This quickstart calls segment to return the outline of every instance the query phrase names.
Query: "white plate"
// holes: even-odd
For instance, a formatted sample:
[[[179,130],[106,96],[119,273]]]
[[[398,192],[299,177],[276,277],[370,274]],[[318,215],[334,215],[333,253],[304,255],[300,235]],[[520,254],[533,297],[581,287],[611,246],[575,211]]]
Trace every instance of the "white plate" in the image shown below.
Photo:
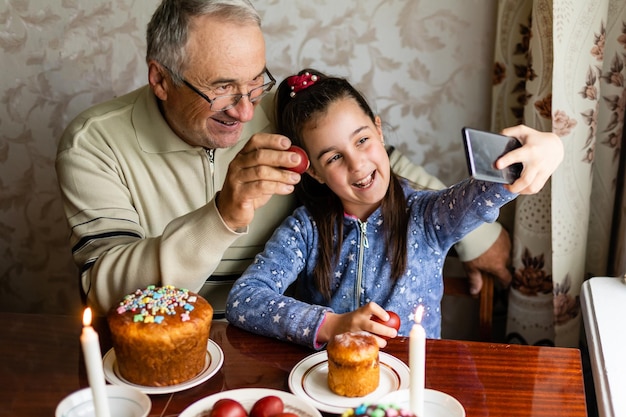
[[[220,399],[227,398],[237,400],[249,412],[256,401],[266,396],[273,395],[281,398],[284,404],[284,412],[294,413],[301,417],[322,417],[319,411],[314,407],[305,401],[290,393],[278,390],[261,388],[244,388],[220,392],[197,401],[186,408],[178,417],[191,417],[208,416],[213,404]]]
[[[424,415],[431,417],[465,417],[466,415],[464,408],[460,402],[452,396],[440,391],[429,389],[425,389],[424,410]],[[405,389],[399,391],[390,393],[379,399],[379,403],[390,403],[408,409],[410,405],[409,396],[409,389]]]
[[[204,382],[214,375],[222,366],[224,359],[224,355],[221,349],[213,340],[209,339],[207,346],[207,351],[205,364],[200,373],[193,378],[182,383],[174,385],[158,387],[138,385],[126,380],[120,373],[116,361],[114,349],[112,348],[106,353],[103,359],[103,364],[105,379],[112,384],[119,385],[129,386],[147,394],[164,394],[177,392],[194,387]]]
[[[386,394],[409,387],[409,368],[404,362],[384,352],[379,352],[380,374],[380,382],[378,387],[374,392],[362,397],[347,397],[338,395],[332,392],[328,386],[327,378],[328,372],[328,359],[326,351],[320,351],[305,358],[292,369],[289,376],[289,388],[296,395],[307,400],[321,411],[331,413],[340,414],[347,409],[356,407],[364,402],[373,403]]]

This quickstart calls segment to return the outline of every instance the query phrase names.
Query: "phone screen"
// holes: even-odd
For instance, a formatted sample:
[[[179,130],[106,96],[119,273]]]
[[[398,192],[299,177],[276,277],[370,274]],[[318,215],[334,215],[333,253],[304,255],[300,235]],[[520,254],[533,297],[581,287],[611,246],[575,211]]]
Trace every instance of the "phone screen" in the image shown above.
[[[506,153],[521,146],[521,143],[515,138],[490,132],[482,131],[470,128],[462,128],[469,173],[474,179],[510,184],[514,182],[520,175],[523,167],[521,163],[514,164],[501,170],[495,167],[496,160]]]

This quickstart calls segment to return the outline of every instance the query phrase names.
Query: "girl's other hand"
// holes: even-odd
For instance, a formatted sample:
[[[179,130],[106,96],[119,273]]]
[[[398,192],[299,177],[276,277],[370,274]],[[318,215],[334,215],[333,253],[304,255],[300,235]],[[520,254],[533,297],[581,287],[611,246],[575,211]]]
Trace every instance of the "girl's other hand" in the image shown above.
[[[503,129],[502,134],[517,138],[523,146],[504,155],[496,161],[496,168],[501,169],[520,161],[524,166],[520,178],[510,185],[505,186],[513,193],[526,194],[534,194],[541,190],[552,174],[556,171],[564,156],[564,149],[561,139],[555,134],[551,132],[541,132],[524,125]]]
[[[326,317],[319,330],[317,341],[320,344],[326,343],[334,336],[342,333],[364,331],[371,333],[375,336],[378,344],[380,348],[384,348],[388,342],[382,337],[391,338],[398,336],[396,330],[383,324],[371,320],[372,315],[384,320],[389,320],[388,313],[380,306],[374,302],[370,302],[356,310],[348,313],[339,314],[330,312],[326,313]]]

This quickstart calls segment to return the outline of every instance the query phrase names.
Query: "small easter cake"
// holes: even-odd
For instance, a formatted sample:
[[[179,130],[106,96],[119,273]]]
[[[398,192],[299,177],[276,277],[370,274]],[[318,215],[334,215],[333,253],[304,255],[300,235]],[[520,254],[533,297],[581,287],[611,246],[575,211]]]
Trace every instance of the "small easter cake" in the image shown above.
[[[399,407],[393,404],[365,404],[365,403],[353,409],[349,409],[342,413],[341,417],[416,417],[410,410]]]
[[[331,391],[339,395],[349,397],[361,397],[373,392],[378,387],[380,378],[379,359],[379,347],[374,336],[366,332],[350,332],[337,335],[329,341],[327,348],[328,360],[328,385]]]
[[[208,339],[213,315],[213,308],[204,298],[190,291],[169,286],[149,286],[126,296],[108,312],[107,317],[119,372],[123,378],[134,384],[157,387],[174,385],[187,381],[200,373],[205,366]]]

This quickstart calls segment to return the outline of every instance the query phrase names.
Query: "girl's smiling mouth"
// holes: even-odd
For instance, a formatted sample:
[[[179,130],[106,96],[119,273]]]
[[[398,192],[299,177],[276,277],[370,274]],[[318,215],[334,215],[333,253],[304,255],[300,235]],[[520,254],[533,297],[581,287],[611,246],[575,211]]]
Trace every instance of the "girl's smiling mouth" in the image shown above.
[[[376,171],[373,171],[371,174],[361,180],[352,184],[356,187],[362,189],[371,186],[374,181],[375,177]]]

